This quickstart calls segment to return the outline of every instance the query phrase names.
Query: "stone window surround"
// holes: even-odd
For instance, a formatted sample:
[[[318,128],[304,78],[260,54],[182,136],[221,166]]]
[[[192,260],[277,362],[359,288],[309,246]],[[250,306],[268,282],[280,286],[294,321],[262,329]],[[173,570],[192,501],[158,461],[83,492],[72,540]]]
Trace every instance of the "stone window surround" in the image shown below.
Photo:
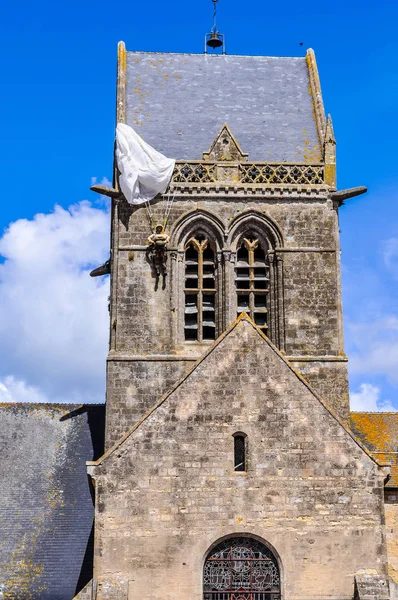
[[[227,229],[215,215],[201,209],[192,211],[178,220],[172,232],[169,246],[170,268],[170,287],[173,313],[178,317],[173,320],[173,346],[180,349],[202,345],[195,341],[184,341],[184,308],[185,248],[189,239],[198,234],[206,235],[212,240],[216,253],[217,270],[216,285],[218,292],[218,304],[216,328],[216,338],[222,333],[230,323],[236,319],[237,311],[237,297],[235,285],[235,271],[238,247],[247,232],[257,235],[264,248],[269,248],[268,253],[270,281],[268,336],[280,350],[285,351],[283,270],[283,254],[276,251],[283,248],[283,238],[276,224],[263,214],[250,210],[237,216]],[[202,342],[203,346],[214,342]]]
[[[247,467],[247,434],[241,431],[238,431],[233,434],[234,442],[234,473],[247,473]],[[239,447],[239,441],[244,446],[242,451]],[[242,456],[242,458],[238,455],[241,450]]]

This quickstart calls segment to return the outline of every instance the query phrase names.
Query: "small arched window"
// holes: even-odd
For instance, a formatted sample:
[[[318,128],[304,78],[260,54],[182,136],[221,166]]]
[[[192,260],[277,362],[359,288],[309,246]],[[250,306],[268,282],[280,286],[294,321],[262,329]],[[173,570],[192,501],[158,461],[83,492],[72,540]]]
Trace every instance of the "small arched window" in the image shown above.
[[[268,328],[269,292],[270,283],[269,274],[269,263],[267,253],[268,248],[264,247],[263,243],[255,234],[250,234],[242,239],[237,251],[236,274],[237,314],[246,313],[251,317],[258,327],[266,333]]]
[[[185,279],[184,294],[185,298],[184,333],[185,340],[199,342],[216,339],[216,310],[217,306],[216,287],[216,254],[214,246],[211,240],[203,234],[198,234],[190,239],[185,246]]]
[[[246,434],[239,432],[233,435],[234,439],[234,471],[240,472],[244,472],[247,470],[246,459]]]

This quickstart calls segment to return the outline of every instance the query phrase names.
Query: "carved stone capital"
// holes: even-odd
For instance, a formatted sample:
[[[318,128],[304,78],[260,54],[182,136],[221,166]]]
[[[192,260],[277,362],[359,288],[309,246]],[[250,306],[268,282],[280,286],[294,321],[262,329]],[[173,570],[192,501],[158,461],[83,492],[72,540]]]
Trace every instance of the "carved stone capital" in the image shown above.
[[[268,257],[270,264],[274,263],[275,255],[275,254],[274,250],[269,250],[268,253]]]

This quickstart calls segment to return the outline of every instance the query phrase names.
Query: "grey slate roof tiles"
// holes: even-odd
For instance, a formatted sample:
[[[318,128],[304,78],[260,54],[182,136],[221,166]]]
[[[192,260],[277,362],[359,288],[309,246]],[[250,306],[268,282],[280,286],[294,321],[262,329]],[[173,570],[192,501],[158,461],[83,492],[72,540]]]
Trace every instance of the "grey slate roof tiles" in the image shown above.
[[[92,576],[92,547],[91,532],[93,521],[93,503],[84,461],[97,458],[102,454],[104,434],[104,405],[88,405],[2,404],[0,408],[0,448],[1,458],[0,505],[0,598],[10,600],[71,600],[77,590],[82,588]]]
[[[174,54],[127,52],[127,73],[126,104],[127,122],[150,144],[165,155],[179,160],[202,159],[202,153],[208,150],[223,124],[227,123],[244,152],[249,153],[248,161],[281,162],[318,162],[322,157],[314,114],[306,58],[291,58],[251,56]]]

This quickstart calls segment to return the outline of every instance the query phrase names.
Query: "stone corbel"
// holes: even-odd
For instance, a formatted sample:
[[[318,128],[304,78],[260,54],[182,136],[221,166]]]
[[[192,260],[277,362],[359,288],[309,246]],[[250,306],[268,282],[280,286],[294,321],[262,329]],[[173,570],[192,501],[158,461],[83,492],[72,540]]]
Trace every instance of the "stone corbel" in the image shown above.
[[[233,255],[236,253],[234,253],[228,249],[223,249],[222,252],[223,258],[224,256],[224,263],[231,262],[235,263]]]
[[[118,189],[105,186],[101,185],[94,185],[90,187],[90,190],[96,193],[109,197],[116,199],[119,199],[123,197],[122,193]]]
[[[332,192],[330,195],[331,200],[333,201],[334,205],[339,207],[344,204],[344,200],[363,194],[367,192],[367,187],[363,186],[357,186],[359,187],[349,188],[344,190]]]

